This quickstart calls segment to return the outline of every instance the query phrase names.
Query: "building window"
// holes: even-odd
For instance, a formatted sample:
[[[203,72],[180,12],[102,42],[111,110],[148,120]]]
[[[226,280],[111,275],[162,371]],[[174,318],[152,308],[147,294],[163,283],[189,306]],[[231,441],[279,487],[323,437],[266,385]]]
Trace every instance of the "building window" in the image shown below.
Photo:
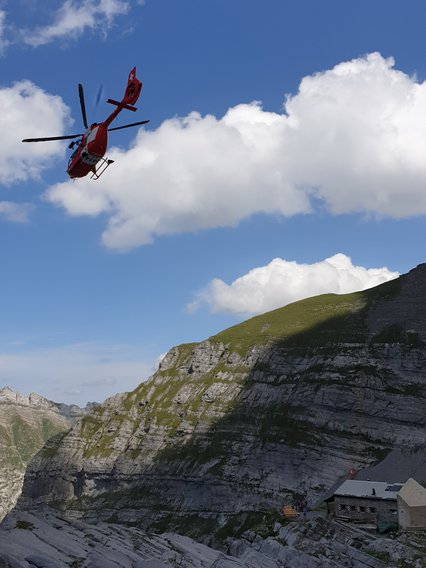
[[[360,506],[360,512],[365,512],[366,510],[367,509],[363,506]]]
[[[354,505],[352,505],[348,508],[350,508],[350,511],[355,511],[356,509]]]

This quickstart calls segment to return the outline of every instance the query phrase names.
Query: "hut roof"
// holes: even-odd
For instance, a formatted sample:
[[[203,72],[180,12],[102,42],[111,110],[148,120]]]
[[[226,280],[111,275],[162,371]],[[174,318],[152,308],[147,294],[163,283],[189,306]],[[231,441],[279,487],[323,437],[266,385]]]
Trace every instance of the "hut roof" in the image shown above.
[[[345,480],[337,489],[334,493],[334,496],[347,496],[363,498],[372,498],[388,500],[396,500],[398,493],[404,485],[402,483],[392,484],[386,482],[354,480]]]

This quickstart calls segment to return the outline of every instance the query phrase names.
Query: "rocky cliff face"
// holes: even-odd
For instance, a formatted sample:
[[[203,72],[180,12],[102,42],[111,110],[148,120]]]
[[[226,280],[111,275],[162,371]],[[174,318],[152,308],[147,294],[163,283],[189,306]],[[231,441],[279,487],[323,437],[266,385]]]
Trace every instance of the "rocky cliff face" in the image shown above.
[[[5,388],[0,389],[0,521],[14,505],[21,491],[25,469],[30,460],[51,436],[69,429],[75,419],[83,415],[84,411],[77,406],[70,406],[54,403],[34,393],[27,396],[22,395],[5,386]]]
[[[426,265],[421,265],[407,275],[373,289],[351,295],[325,295],[305,300],[246,321],[201,343],[178,346],[167,354],[155,375],[132,392],[113,397],[76,423],[68,433],[51,440],[34,458],[27,471],[20,508],[48,505],[67,510],[69,515],[131,523],[157,530],[175,530],[198,538],[219,528],[224,535],[267,511],[278,510],[284,501],[304,494],[314,500],[353,467],[356,471],[380,461],[393,449],[422,452],[426,449]]]

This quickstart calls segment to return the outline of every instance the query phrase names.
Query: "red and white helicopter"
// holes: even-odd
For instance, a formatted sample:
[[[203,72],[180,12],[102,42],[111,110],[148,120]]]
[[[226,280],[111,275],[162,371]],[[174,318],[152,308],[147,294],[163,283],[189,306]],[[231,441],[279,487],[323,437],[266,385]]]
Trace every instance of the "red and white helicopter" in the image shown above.
[[[77,147],[69,159],[67,170],[68,175],[72,178],[81,178],[91,172],[91,179],[98,179],[114,160],[104,158],[107,147],[108,139],[108,132],[140,125],[147,124],[149,120],[142,121],[113,128],[107,128],[123,109],[134,111],[138,110],[133,106],[139,98],[143,83],[136,78],[136,66],[130,72],[125,92],[121,102],[109,98],[107,102],[117,107],[103,123],[93,123],[88,127],[84,97],[82,84],[78,85],[83,122],[86,131],[82,134],[77,134],[61,136],[25,139],[21,142],[40,142],[81,138],[69,144],[70,149]]]

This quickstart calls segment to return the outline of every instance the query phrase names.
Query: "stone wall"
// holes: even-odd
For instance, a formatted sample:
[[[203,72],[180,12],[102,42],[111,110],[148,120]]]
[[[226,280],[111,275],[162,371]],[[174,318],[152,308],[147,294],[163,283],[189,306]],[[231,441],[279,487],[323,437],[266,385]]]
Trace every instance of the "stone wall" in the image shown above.
[[[398,495],[398,516],[399,526],[403,529],[426,529],[426,506],[411,507],[402,499]]]
[[[374,498],[343,496],[335,496],[335,517],[348,519],[360,522],[375,523],[382,521],[397,521],[397,504],[396,500]]]

